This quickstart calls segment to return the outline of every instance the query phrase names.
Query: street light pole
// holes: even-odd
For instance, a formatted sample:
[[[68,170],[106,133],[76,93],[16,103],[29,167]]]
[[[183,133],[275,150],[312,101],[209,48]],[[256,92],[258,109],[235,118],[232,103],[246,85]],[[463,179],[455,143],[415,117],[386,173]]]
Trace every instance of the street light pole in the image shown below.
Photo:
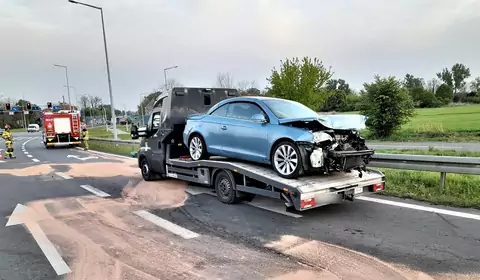
[[[68,75],[68,67],[63,65],[54,64],[55,67],[60,67],[65,69],[66,80],[67,86],[68,99],[70,110],[72,110],[71,101],[70,93],[70,89]]]
[[[178,68],[178,66],[174,66],[166,68],[164,70],[165,89],[165,90],[169,89],[167,87],[167,71],[171,69]]]
[[[110,101],[111,108],[112,122],[114,134],[114,139],[117,140],[118,138],[118,133],[116,123],[116,119],[114,103],[111,83],[111,79],[109,63],[108,52],[106,37],[105,27],[104,22],[103,9],[100,7],[72,0],[67,0],[71,3],[77,4],[100,10],[101,16],[102,27],[104,44],[105,55],[107,72],[108,82]]]

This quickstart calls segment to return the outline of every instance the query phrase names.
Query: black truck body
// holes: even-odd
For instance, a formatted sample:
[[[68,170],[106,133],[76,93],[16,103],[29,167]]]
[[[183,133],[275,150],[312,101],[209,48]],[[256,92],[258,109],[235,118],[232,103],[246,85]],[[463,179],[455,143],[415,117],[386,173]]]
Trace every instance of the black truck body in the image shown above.
[[[173,178],[205,186],[214,188],[218,199],[224,203],[234,203],[244,200],[250,201],[257,195],[269,197],[283,200],[287,208],[301,211],[346,200],[353,201],[356,196],[382,191],[385,186],[385,177],[383,173],[369,168],[360,175],[359,171],[343,172],[336,172],[328,174],[305,176],[295,179],[285,179],[277,175],[275,171],[268,165],[262,165],[219,157],[212,157],[207,160],[193,161],[188,157],[189,153],[182,140],[186,117],[191,114],[204,113],[221,100],[239,95],[236,89],[214,88],[210,89],[200,88],[174,88],[161,94],[156,100],[146,127],[139,128],[132,125],[131,135],[133,139],[141,138],[141,145],[137,154],[139,167],[145,180],[156,180],[168,178]]]

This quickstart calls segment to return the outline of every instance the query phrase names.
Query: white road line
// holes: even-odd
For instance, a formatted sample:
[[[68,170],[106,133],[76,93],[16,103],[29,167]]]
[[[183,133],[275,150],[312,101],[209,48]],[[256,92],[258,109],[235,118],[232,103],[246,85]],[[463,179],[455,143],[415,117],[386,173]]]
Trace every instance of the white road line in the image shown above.
[[[381,199],[370,197],[365,196],[361,196],[356,199],[361,200],[372,202],[383,204],[400,207],[423,211],[447,215],[476,220],[480,220],[480,215],[473,214],[469,213],[455,211],[437,208],[406,203]]]
[[[27,155],[30,153],[25,151],[24,150],[24,154]]]
[[[55,174],[60,177],[66,180],[72,179],[74,178],[62,172],[56,172]]]
[[[34,156],[30,155],[27,155],[27,157],[32,158]]]
[[[34,162],[39,162],[39,160],[34,158],[34,159],[31,160]]]
[[[89,153],[94,153],[96,154],[108,156],[121,158],[128,159],[135,159],[135,157],[131,157],[119,155],[103,152],[91,150],[90,150],[86,152]],[[79,150],[84,151],[84,149],[79,147],[76,148]]]
[[[80,187],[100,197],[107,197],[111,196],[109,194],[102,191],[96,188],[89,185],[81,185]]]
[[[196,233],[184,228],[177,225],[171,222],[161,218],[144,210],[138,210],[140,211],[136,211],[133,213],[152,223],[160,227],[184,238],[185,239],[189,239],[199,237],[200,235]]]

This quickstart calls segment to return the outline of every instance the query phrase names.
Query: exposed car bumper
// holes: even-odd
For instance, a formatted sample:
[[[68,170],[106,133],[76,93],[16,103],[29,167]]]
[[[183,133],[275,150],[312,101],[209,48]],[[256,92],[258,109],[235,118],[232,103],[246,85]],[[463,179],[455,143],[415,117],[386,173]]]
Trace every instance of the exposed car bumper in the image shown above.
[[[368,149],[370,150],[352,151],[328,151],[326,157],[328,158],[324,159],[324,164],[329,166],[328,170],[332,167],[339,171],[348,171],[357,168],[367,167],[366,166],[370,158],[376,151]],[[310,160],[310,156],[315,148],[314,143],[302,142],[297,142],[300,151],[303,167],[305,171],[318,171],[320,168],[313,167]]]

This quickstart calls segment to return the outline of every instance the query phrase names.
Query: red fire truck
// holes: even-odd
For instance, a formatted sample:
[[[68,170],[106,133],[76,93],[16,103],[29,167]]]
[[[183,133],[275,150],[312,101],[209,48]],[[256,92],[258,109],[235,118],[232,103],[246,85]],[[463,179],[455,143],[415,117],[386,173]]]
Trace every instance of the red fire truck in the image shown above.
[[[56,112],[50,111],[43,111],[43,131],[42,135],[44,144],[47,149],[56,146],[79,146],[81,143],[81,127],[80,112],[73,110],[61,110]]]

